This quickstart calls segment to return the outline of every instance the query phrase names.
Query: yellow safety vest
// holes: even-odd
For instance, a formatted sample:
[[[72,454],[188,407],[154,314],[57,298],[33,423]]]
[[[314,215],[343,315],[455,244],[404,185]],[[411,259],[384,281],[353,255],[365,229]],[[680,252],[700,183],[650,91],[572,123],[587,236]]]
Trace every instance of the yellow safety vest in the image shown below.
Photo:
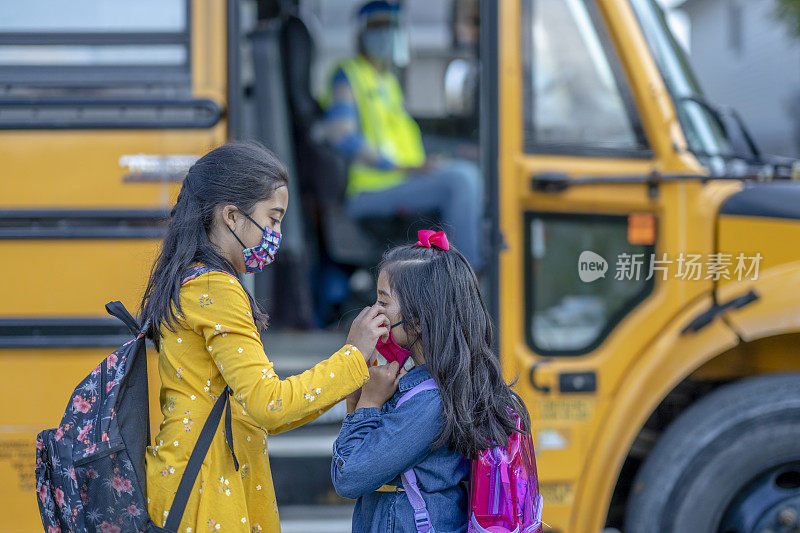
[[[361,55],[342,62],[335,70],[342,69],[347,78],[353,92],[359,116],[361,130],[366,142],[398,166],[418,166],[424,164],[425,156],[421,135],[418,125],[405,109],[403,95],[396,77],[389,71],[381,73]],[[383,190],[398,184],[405,179],[404,172],[397,170],[383,170],[354,162],[349,169],[347,195],[353,195],[367,191]]]

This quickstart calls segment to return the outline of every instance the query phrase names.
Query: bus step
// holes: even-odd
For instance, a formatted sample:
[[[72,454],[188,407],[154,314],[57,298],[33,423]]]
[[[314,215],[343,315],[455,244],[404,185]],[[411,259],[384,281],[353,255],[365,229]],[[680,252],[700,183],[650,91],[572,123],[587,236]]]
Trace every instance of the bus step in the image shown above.
[[[340,505],[319,505],[315,506],[295,505],[280,506],[281,529],[283,533],[349,533],[351,529],[351,520],[353,508],[353,504],[344,504]]]
[[[271,471],[277,499],[279,505],[295,505],[308,506],[340,504],[349,501],[338,496],[333,487],[330,476],[332,452],[332,446],[340,429],[340,424],[307,425],[284,433],[268,437],[268,443]]]
[[[262,335],[262,341],[265,352],[274,365],[275,372],[282,378],[301,373],[338,351],[344,344],[346,340],[346,332],[333,332],[279,331],[275,332],[269,331]]]
[[[315,420],[299,428],[267,437],[271,469],[278,505],[302,508],[346,504],[350,501],[337,496],[330,480],[330,471],[333,443],[337,436],[346,412],[346,402],[342,401]],[[346,334],[334,332],[314,332],[268,331],[262,337],[266,353],[275,366],[276,373],[282,378],[301,373],[333,354],[344,345]],[[346,531],[350,531],[348,514]],[[297,519],[307,518],[301,515]]]

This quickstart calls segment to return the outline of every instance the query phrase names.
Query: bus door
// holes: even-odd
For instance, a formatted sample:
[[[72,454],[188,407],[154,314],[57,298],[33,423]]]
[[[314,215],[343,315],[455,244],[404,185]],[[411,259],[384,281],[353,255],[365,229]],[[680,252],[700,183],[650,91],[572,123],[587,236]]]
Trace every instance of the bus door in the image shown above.
[[[680,299],[665,300],[666,289],[674,282],[663,280],[663,264],[653,261],[673,238],[670,228],[678,228],[674,197],[697,185],[689,183],[657,184],[649,177],[672,166],[672,141],[662,105],[652,97],[652,88],[661,82],[641,51],[646,49],[628,8],[621,3],[590,0],[525,0],[498,4],[498,126],[499,226],[506,249],[499,254],[500,345],[504,371],[510,379],[519,377],[517,386],[533,415],[540,479],[545,500],[545,521],[560,531],[590,531],[576,526],[576,515],[591,516],[591,509],[577,505],[589,455],[604,415],[627,368],[673,313]],[[611,494],[586,496],[602,507],[603,517]]]

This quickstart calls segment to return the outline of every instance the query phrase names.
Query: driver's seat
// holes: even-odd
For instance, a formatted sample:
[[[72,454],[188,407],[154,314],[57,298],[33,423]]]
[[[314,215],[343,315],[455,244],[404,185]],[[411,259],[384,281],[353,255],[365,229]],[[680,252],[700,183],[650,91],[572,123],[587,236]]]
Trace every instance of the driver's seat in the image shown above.
[[[313,41],[307,27],[299,17],[291,15],[284,19],[280,35],[286,91],[291,118],[298,175],[304,211],[311,225],[317,228],[323,250],[332,260],[340,264],[370,267],[378,261],[382,252],[380,245],[374,238],[362,230],[344,211],[343,206],[347,181],[348,161],[328,144],[322,135],[320,125],[324,113],[311,93],[310,72],[314,49]]]

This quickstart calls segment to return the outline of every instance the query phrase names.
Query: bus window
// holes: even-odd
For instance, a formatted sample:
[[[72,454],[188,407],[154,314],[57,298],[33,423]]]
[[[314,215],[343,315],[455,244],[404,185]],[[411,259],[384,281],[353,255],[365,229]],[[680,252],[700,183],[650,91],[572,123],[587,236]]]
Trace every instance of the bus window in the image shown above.
[[[186,95],[191,93],[190,60],[189,3],[185,0],[139,0],[130,3],[111,0],[78,0],[67,2],[55,0],[26,0],[0,18],[0,81],[6,85],[6,96],[78,96],[81,92],[104,96],[120,96],[134,93]]]
[[[14,10],[6,11],[0,22],[0,31],[5,32],[101,33],[118,32],[181,32],[186,29],[185,0],[137,0],[137,2],[119,2],[115,0],[72,0],[67,3],[56,0],[27,0],[16,5]]]
[[[628,220],[627,216],[528,213],[526,220],[526,281],[526,320],[528,345],[537,353],[544,355],[576,355],[588,352],[596,348],[619,321],[651,292],[657,272],[650,277],[650,260],[654,249],[652,245],[630,244],[628,238]],[[582,271],[580,263],[592,263]]]
[[[582,148],[611,150],[616,149],[640,151],[647,147],[640,122],[607,35],[591,0],[526,0],[523,4],[523,45],[525,108],[525,132],[526,146],[529,152],[574,153]]]

